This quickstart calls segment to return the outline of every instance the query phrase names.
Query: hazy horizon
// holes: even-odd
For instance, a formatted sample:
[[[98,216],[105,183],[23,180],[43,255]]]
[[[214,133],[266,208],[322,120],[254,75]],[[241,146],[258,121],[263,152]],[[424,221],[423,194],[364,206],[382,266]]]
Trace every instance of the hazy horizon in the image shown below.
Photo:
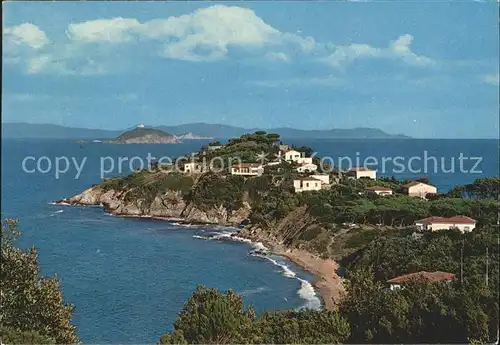
[[[271,128],[284,127],[309,130],[367,128],[375,128],[391,134],[403,134],[417,138],[497,138],[499,130],[498,107],[499,79],[498,4],[494,2],[449,3],[437,2],[403,2],[351,2],[227,2],[220,4],[201,2],[142,3],[138,2],[49,2],[39,3],[9,2],[4,4],[3,103],[3,122],[49,123],[68,127],[117,130],[143,123],[153,126],[174,126],[191,123],[223,124],[245,128]]]

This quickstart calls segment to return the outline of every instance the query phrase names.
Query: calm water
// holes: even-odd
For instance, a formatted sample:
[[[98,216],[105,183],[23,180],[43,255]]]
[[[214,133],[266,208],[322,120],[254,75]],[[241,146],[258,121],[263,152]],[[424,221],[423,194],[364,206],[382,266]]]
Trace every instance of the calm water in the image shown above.
[[[80,145],[70,141],[54,140],[2,140],[2,217],[17,217],[24,234],[21,241],[22,246],[35,245],[39,250],[43,274],[57,274],[61,279],[66,300],[76,305],[74,320],[81,338],[85,343],[154,343],[165,331],[170,330],[172,323],[183,304],[199,283],[222,289],[233,289],[244,296],[245,303],[253,305],[259,313],[264,310],[317,306],[318,300],[305,280],[310,280],[310,276],[290,263],[278,258],[278,266],[267,260],[247,255],[251,248],[248,244],[199,240],[192,237],[214,232],[225,232],[230,229],[201,227],[183,227],[163,221],[117,218],[105,214],[101,209],[50,205],[51,201],[76,194],[100,180],[100,157],[108,156],[112,158],[138,156],[145,160],[149,152],[154,157],[175,156],[196,150],[205,142],[197,141],[179,145],[112,145],[94,144]],[[321,155],[336,157],[348,155],[355,159],[358,151],[361,160],[368,156],[382,157],[387,156],[423,156],[425,150],[438,157],[459,157],[460,152],[469,157],[483,157],[480,174],[460,173],[410,173],[390,174],[401,178],[426,175],[443,192],[457,184],[469,183],[480,176],[498,176],[498,142],[494,140],[440,140],[362,141],[358,140],[322,141],[302,141],[295,144],[313,147]],[[57,179],[53,170],[46,173],[25,173],[21,167],[25,156],[41,157],[48,156],[54,169],[55,157],[73,158],[80,164],[83,158],[87,160],[77,180],[74,164]],[[280,265],[285,265],[298,274],[294,277]],[[129,172],[128,163],[122,163],[123,172]],[[110,175],[120,174],[117,165]],[[44,171],[48,166],[46,161],[40,164]],[[31,170],[36,164],[30,161],[27,166]]]

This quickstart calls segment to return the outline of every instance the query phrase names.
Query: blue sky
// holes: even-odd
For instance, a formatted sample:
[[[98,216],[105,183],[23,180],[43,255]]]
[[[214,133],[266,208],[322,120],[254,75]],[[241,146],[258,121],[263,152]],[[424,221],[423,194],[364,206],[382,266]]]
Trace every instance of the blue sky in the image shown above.
[[[498,3],[488,2],[246,2],[220,3],[200,2],[172,3],[146,2],[18,2],[4,3],[2,122],[51,123],[70,126],[113,129],[121,129],[141,123],[152,125],[174,125],[193,122],[221,123],[246,127],[288,127],[312,129],[367,127],[424,138],[496,138],[499,131]]]

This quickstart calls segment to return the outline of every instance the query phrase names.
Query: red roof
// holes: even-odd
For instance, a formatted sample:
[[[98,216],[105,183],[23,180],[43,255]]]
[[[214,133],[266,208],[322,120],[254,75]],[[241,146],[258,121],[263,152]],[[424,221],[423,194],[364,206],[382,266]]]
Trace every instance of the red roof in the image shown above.
[[[392,191],[392,189],[384,187],[378,186],[374,186],[370,187],[366,187],[365,190],[378,191]]]
[[[456,216],[448,218],[444,217],[437,217],[431,216],[433,217],[428,217],[423,219],[417,220],[416,223],[424,223],[428,224],[435,223],[444,223],[463,224],[475,224],[476,222],[475,220],[469,217],[463,216]]]
[[[351,168],[347,171],[351,172],[352,170],[352,172],[357,171],[374,171],[370,169],[365,167],[354,167],[352,168]]]
[[[407,283],[412,281],[425,282],[435,282],[445,280],[450,280],[454,278],[455,274],[451,273],[438,271],[434,272],[428,272],[422,271],[418,272],[399,276],[391,279],[386,282],[392,284],[400,284]]]

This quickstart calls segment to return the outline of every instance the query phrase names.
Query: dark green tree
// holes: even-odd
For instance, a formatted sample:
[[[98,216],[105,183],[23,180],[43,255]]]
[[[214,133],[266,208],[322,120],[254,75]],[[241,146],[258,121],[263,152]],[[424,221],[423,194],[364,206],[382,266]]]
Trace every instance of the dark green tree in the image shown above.
[[[58,278],[47,278],[40,275],[38,257],[35,247],[25,251],[15,247],[15,241],[20,235],[17,229],[17,221],[7,219],[2,225],[1,260],[0,280],[2,285],[0,305],[1,305],[0,323],[5,331],[6,338],[32,342],[49,343],[53,341],[59,344],[77,343],[76,328],[71,322],[74,307],[64,302]]]

